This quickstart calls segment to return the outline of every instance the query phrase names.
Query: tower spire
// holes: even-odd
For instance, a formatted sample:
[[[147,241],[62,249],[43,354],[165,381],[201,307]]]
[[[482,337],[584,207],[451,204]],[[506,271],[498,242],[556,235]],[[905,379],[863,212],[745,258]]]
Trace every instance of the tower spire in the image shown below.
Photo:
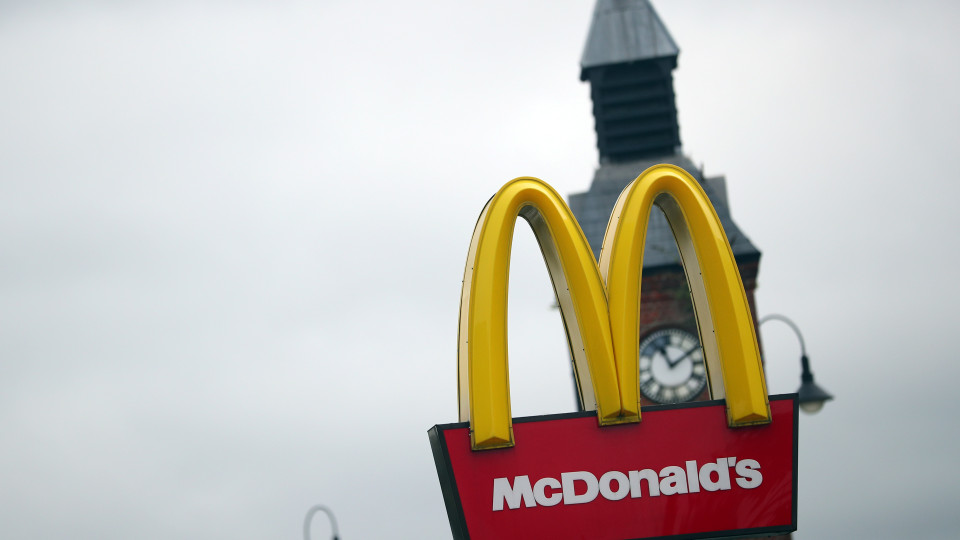
[[[672,76],[672,70],[676,68],[679,49],[648,0],[597,0],[581,63],[581,80],[590,81],[600,162],[619,162],[677,153],[681,149]]]
[[[599,0],[596,4],[590,29],[581,60],[581,80],[587,80],[585,74],[588,69],[606,65],[632,62],[657,58],[676,58],[680,50],[648,0]]]

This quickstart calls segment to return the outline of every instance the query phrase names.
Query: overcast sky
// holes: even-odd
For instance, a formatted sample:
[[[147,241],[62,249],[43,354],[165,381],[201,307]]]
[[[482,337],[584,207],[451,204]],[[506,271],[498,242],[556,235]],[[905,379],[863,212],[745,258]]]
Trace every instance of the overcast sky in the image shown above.
[[[588,86],[577,79],[593,1],[366,2],[4,1],[0,5],[0,537],[7,539],[300,538],[303,515],[313,503],[333,507],[344,538],[444,538],[450,534],[426,432],[433,424],[456,421],[456,343],[460,283],[471,230],[484,203],[506,180],[523,175],[539,176],[566,194],[587,190],[597,163]],[[758,315],[783,312],[801,326],[817,381],[837,397],[817,415],[800,417],[799,538],[954,538],[960,530],[956,352],[960,211],[960,5],[953,2],[737,2],[662,0],[654,4],[682,51],[675,81],[684,150],[711,175],[726,174],[732,216],[763,253],[757,292]],[[515,416],[570,411],[574,408],[563,330],[531,232],[518,227],[510,293],[511,378]],[[794,392],[799,382],[799,345],[787,327],[774,322],[761,328],[771,393]],[[318,539],[329,531],[321,514],[313,527]]]

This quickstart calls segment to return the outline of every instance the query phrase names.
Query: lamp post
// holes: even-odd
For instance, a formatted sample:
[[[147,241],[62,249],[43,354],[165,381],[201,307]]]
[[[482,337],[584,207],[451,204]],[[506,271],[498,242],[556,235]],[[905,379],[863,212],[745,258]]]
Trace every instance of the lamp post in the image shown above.
[[[801,347],[801,363],[802,367],[801,380],[801,385],[798,391],[800,408],[810,415],[819,411],[826,401],[833,399],[833,396],[815,384],[813,375],[810,369],[804,341],[799,328],[788,318],[782,315],[772,314],[761,318],[758,322],[758,327],[769,320],[778,320],[788,325],[797,336]]]
[[[304,522],[304,540],[311,540],[310,531],[311,524],[314,514],[321,511],[326,513],[331,523],[332,536],[331,537],[332,540],[339,540],[338,530],[336,520],[332,512],[328,507],[321,505],[315,505],[308,510]]]

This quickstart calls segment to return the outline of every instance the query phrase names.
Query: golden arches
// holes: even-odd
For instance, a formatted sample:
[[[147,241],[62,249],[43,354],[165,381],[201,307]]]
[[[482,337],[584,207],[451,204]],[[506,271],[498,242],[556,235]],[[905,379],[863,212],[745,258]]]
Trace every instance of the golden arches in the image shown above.
[[[639,421],[638,339],[639,287],[646,227],[653,204],[662,208],[674,232],[691,289],[714,398],[727,397],[728,423],[733,426],[770,422],[769,406],[753,323],[735,260],[717,215],[699,184],[678,166],[658,165],[647,170],[621,194],[608,225],[599,267],[580,228],[560,196],[548,185],[535,178],[517,178],[500,189],[483,209],[472,238],[464,278],[461,301],[458,358],[459,420],[471,422],[471,444],[475,450],[513,446],[507,360],[507,289],[513,230],[518,215],[530,223],[545,259],[562,312],[584,406],[588,409],[595,402],[600,425]]]

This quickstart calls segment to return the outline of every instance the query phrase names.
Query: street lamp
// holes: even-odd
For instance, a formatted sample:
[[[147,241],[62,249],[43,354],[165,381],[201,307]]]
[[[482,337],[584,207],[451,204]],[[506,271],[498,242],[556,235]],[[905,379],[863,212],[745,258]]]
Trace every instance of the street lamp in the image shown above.
[[[311,522],[314,515],[319,511],[326,513],[331,523],[332,536],[330,540],[339,540],[339,537],[337,525],[335,518],[331,510],[325,506],[321,505],[315,505],[308,510],[304,522],[304,540],[311,540],[310,531]]]
[[[783,315],[772,314],[761,318],[758,322],[758,327],[769,320],[778,320],[787,324],[795,333],[799,340],[801,348],[801,363],[802,367],[801,380],[801,385],[798,391],[800,408],[809,414],[813,414],[819,411],[823,406],[826,401],[833,399],[833,396],[815,384],[813,375],[810,369],[804,341],[799,329],[792,321]]]

